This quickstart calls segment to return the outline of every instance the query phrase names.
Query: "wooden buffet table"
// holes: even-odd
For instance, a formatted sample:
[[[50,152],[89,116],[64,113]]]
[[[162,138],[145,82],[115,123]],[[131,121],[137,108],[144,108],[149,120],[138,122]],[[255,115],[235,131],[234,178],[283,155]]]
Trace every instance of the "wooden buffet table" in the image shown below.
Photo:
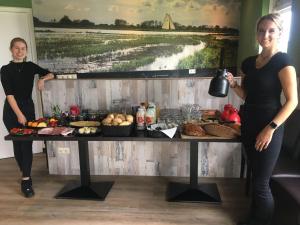
[[[198,183],[198,142],[240,142],[239,139],[202,138],[196,139],[184,139],[179,137],[169,138],[155,138],[147,137],[145,133],[140,131],[129,137],[115,137],[93,136],[89,137],[85,136],[40,136],[36,135],[26,136],[15,136],[9,135],[5,136],[5,140],[16,141],[26,141],[30,140],[35,141],[78,141],[80,168],[80,181],[68,183],[57,193],[56,198],[78,199],[97,200],[104,200],[113,185],[114,181],[98,182],[91,182],[90,175],[88,143],[90,141],[137,141],[160,142],[190,142],[190,182],[188,183],[171,182],[168,184],[166,196],[167,201],[201,202],[220,203],[221,200],[216,183]]]

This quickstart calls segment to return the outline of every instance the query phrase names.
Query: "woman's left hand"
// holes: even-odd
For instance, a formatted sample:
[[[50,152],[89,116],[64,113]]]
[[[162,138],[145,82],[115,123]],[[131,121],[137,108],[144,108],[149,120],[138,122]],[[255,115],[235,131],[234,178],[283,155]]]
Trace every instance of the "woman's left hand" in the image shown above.
[[[274,131],[268,124],[258,135],[256,139],[255,148],[256,150],[260,152],[264,150],[268,147],[269,143],[271,142]]]
[[[39,79],[37,84],[38,86],[38,90],[40,90],[40,91],[44,90],[44,81],[45,83],[44,79]]]

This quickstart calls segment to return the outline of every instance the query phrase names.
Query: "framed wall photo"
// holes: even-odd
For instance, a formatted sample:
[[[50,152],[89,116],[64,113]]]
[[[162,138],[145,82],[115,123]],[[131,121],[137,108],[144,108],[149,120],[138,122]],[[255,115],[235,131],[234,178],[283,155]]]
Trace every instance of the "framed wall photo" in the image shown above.
[[[94,74],[105,76],[120,74],[128,76],[142,76],[162,74],[164,76],[174,76],[199,73],[220,67],[236,67],[238,42],[239,38],[239,24],[241,0],[224,1],[220,0],[170,0],[166,1],[138,0],[129,1],[125,0],[100,0],[96,1],[90,0],[83,1],[55,0],[50,1],[32,0],[38,63],[56,73],[65,73]]]

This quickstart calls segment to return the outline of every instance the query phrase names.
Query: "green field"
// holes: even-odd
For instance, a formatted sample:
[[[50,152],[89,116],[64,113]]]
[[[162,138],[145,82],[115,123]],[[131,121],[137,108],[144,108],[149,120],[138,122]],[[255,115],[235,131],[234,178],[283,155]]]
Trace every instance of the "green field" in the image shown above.
[[[139,67],[151,64],[158,57],[167,57],[181,52],[186,45],[195,46],[205,42],[206,48],[196,52],[179,61],[176,69],[199,68],[213,68],[218,67],[220,56],[220,49],[225,48],[225,66],[236,66],[238,40],[218,40],[214,37],[210,35],[203,36],[199,35],[157,34],[109,34],[93,32],[64,33],[48,32],[50,31],[36,32],[36,43],[38,60],[50,62],[57,60],[73,59],[79,67],[86,64],[93,63],[94,67],[105,68],[104,71],[132,71]],[[64,61],[68,64],[68,60]]]

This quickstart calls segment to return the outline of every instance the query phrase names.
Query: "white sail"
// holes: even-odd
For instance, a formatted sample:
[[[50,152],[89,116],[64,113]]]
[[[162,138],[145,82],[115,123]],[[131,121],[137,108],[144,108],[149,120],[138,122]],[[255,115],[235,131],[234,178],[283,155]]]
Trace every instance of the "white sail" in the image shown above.
[[[162,27],[162,29],[171,30],[175,30],[175,27],[171,17],[169,14],[166,14],[164,20]]]

